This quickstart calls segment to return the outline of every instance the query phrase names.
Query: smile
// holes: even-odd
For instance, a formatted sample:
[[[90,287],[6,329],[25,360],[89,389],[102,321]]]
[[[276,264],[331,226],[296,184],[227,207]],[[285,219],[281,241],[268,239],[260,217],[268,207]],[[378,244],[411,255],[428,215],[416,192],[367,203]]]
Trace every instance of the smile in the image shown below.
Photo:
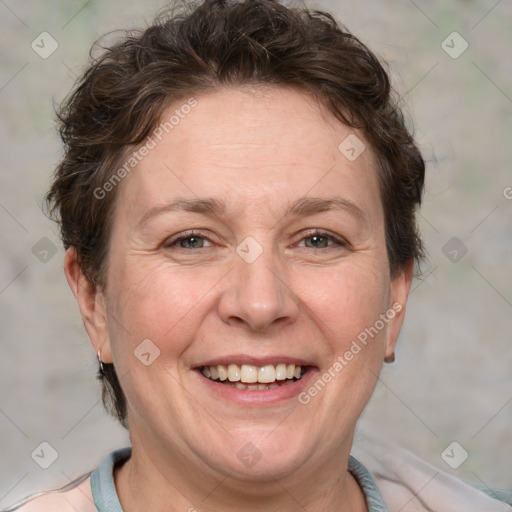
[[[306,372],[308,368],[302,366],[291,364],[280,363],[276,365],[268,364],[260,367],[252,365],[244,364],[240,365],[234,364],[225,365],[203,366],[201,369],[201,374],[210,380],[238,389],[245,390],[261,390],[274,389],[300,380]]]

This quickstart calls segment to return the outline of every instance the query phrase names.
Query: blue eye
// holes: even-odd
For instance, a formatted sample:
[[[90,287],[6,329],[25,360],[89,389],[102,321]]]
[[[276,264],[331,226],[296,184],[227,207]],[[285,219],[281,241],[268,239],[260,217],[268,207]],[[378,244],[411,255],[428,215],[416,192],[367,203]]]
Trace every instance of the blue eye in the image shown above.
[[[312,242],[309,246],[305,243],[305,247],[317,249],[319,248],[321,249],[333,246],[333,245],[344,246],[347,244],[343,241],[332,235],[317,231],[310,234],[300,239],[305,241],[309,239]]]
[[[180,244],[181,247],[186,248],[199,248],[204,246],[204,240],[202,237],[194,236],[188,236],[190,237],[183,238],[179,240]],[[190,244],[190,247],[186,247],[184,246],[184,242]]]
[[[205,247],[207,243],[211,244],[209,240],[201,234],[192,232],[187,234],[176,239],[170,243],[166,245],[167,248],[176,247],[184,249],[199,249]]]
[[[315,248],[323,248],[328,246],[329,239],[330,238],[322,235],[316,234],[307,237],[306,236],[304,240],[311,240],[312,247]],[[307,242],[306,245],[307,247]]]

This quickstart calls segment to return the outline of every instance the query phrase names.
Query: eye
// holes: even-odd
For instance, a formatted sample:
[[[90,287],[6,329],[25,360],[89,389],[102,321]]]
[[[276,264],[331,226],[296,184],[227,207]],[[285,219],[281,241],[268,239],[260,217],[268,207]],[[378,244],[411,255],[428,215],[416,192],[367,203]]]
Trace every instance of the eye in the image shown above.
[[[323,232],[319,231],[315,231],[310,233],[303,237],[299,243],[299,246],[303,240],[306,248],[321,249],[326,248],[334,246],[345,246],[348,244],[343,240],[338,238],[333,235]],[[308,245],[308,240],[310,241]]]
[[[208,238],[197,232],[190,232],[186,234],[172,240],[168,243],[164,244],[166,248],[172,248],[174,247],[184,249],[198,249],[212,245],[210,240]]]
[[[316,230],[309,233],[300,240],[298,244],[300,246],[313,249],[325,249],[336,246],[341,247],[348,246],[347,242],[340,238],[325,232]],[[184,249],[188,250],[205,248],[213,245],[210,239],[200,232],[189,232],[171,240],[165,244],[165,248],[171,248]]]

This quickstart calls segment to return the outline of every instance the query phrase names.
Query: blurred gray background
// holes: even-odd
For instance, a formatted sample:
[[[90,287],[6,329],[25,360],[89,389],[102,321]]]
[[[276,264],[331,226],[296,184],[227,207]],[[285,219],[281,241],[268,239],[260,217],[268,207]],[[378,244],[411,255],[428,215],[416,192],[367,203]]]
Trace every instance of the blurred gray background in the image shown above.
[[[414,123],[417,139],[428,162],[427,191],[419,222],[431,257],[423,278],[414,283],[394,365],[385,365],[381,381],[360,423],[409,448],[439,468],[482,485],[512,488],[512,257],[512,2],[508,0],[451,1],[367,0],[362,2],[317,0],[306,5],[330,11],[390,64],[396,88],[406,98],[408,122]],[[94,468],[109,451],[128,444],[127,433],[104,413],[95,376],[96,361],[63,273],[63,252],[56,229],[41,213],[41,200],[62,150],[55,131],[53,103],[59,104],[86,65],[89,48],[99,35],[118,28],[140,27],[150,22],[165,2],[60,0],[46,2],[4,0],[0,2],[0,145],[2,152],[0,179],[0,310],[1,332],[0,381],[0,509],[31,492],[59,486]],[[450,468],[440,454],[454,440],[469,454],[467,460],[456,469]],[[45,441],[55,448],[57,459],[47,470],[40,467],[32,456]]]

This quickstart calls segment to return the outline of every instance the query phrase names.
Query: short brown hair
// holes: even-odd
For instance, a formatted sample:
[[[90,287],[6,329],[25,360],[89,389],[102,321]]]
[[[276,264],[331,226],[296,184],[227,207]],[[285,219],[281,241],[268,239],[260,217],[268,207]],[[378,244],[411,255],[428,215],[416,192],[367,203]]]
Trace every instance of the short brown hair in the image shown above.
[[[127,151],[141,144],[157,126],[168,103],[219,87],[264,84],[291,86],[311,93],[344,124],[360,131],[375,153],[379,165],[378,177],[385,218],[386,243],[391,275],[395,275],[408,263],[423,258],[422,245],[414,216],[423,192],[425,163],[406,126],[387,73],[377,57],[359,40],[327,13],[287,7],[277,0],[205,0],[162,15],[147,30],[126,32],[122,40],[106,49],[98,58],[94,59],[58,113],[65,154],[56,171],[54,181],[46,197],[50,216],[59,222],[64,248],[75,247],[83,274],[93,283],[101,287],[106,287],[105,265],[109,244],[111,221],[116,195],[115,189],[101,200],[93,193],[112,176]],[[108,410],[126,426],[126,401],[113,365],[105,365],[103,384],[103,401]]]

